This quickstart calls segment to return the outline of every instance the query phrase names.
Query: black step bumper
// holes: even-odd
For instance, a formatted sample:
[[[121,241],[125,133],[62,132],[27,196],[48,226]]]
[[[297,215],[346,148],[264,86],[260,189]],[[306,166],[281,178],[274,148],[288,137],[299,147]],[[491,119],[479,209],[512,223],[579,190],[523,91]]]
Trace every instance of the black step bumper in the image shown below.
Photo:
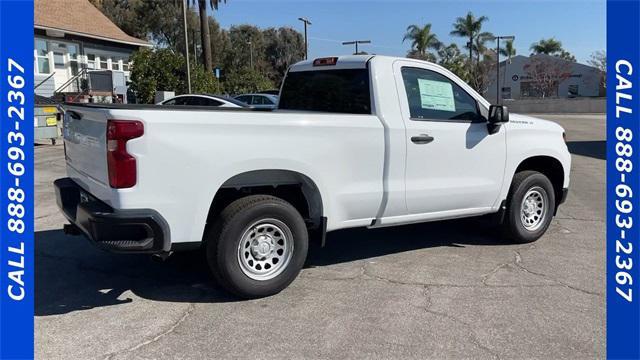
[[[136,253],[160,253],[169,251],[171,247],[169,232],[169,226],[159,213],[151,209],[119,210],[114,209],[82,189],[79,185],[69,178],[62,178],[54,181],[54,185],[56,193],[56,201],[66,218],[97,246],[106,250],[117,252]]]

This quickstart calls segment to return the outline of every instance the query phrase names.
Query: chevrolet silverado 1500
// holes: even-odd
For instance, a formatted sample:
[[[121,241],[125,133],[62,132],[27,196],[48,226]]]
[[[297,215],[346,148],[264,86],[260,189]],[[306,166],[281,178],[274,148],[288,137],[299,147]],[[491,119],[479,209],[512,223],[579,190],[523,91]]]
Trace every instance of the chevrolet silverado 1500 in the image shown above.
[[[352,227],[378,227],[493,214],[505,236],[515,242],[532,242],[544,234],[558,206],[565,200],[569,184],[570,160],[562,128],[553,122],[508,113],[505,106],[492,105],[454,74],[438,65],[417,60],[379,56],[359,55],[315,59],[294,64],[285,76],[277,109],[273,111],[132,105],[67,105],[64,120],[64,141],[68,177],[55,181],[58,204],[71,224],[65,226],[66,231],[85,235],[102,248],[123,252],[141,252],[165,255],[178,250],[203,247],[212,272],[225,288],[243,297],[259,297],[278,293],[294,280],[306,261],[309,239],[324,242],[325,232]]]

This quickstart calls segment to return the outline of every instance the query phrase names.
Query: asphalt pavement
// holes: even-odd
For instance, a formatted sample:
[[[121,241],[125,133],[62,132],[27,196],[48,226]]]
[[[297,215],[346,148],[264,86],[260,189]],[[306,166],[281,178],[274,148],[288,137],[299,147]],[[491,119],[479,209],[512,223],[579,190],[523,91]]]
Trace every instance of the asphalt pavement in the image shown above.
[[[144,255],[117,255],[98,250],[82,237],[66,236],[61,229],[65,222],[55,204],[52,180],[65,176],[63,146],[36,145],[36,178],[35,343],[37,359],[165,359],[287,358],[478,359],[580,359],[605,357],[605,160],[605,115],[539,115],[560,123],[567,131],[569,149],[573,155],[571,188],[567,202],[562,206],[545,236],[533,244],[513,245],[502,240],[478,218],[372,230],[351,229],[328,234],[326,248],[313,253],[298,279],[278,296],[242,302],[228,295],[212,281],[202,254],[196,252],[175,254],[162,264]]]

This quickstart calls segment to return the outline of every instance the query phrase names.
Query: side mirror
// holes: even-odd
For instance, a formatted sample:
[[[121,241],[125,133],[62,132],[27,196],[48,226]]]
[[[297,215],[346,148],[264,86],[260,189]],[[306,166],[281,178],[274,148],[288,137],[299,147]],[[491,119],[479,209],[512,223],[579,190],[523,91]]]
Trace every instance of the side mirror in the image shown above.
[[[508,107],[501,105],[491,105],[489,109],[488,123],[496,125],[502,123],[509,122],[509,116]]]
[[[487,128],[489,134],[494,134],[498,132],[502,123],[505,123],[509,121],[509,114],[507,106],[497,105],[490,105],[489,112]]]

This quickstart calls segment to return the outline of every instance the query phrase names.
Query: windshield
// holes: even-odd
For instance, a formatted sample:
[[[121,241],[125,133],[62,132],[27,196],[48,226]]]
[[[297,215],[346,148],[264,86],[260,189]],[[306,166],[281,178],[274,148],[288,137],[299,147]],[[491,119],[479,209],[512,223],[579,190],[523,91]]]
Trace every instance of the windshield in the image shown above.
[[[340,70],[328,70],[289,72],[285,79],[279,102],[279,109],[358,114],[371,114],[371,105],[368,69],[342,69]]]

